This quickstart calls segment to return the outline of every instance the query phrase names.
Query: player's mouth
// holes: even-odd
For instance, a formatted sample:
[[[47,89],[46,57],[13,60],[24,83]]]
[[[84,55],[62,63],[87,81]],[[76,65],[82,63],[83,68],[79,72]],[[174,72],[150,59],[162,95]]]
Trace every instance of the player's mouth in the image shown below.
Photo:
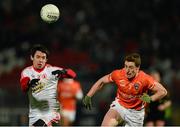
[[[129,72],[126,73],[127,76],[131,76],[131,73]]]
[[[38,64],[38,66],[42,66],[42,64]]]
[[[132,76],[133,78],[132,73],[126,73],[126,74],[128,78],[132,78]]]

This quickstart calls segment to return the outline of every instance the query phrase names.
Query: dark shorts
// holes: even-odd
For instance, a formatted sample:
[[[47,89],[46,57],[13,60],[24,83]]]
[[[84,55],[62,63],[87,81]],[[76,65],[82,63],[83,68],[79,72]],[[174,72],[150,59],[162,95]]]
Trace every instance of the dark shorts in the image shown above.
[[[146,121],[152,121],[161,120],[165,120],[165,112],[163,111],[153,111],[151,112],[150,112],[147,114]]]

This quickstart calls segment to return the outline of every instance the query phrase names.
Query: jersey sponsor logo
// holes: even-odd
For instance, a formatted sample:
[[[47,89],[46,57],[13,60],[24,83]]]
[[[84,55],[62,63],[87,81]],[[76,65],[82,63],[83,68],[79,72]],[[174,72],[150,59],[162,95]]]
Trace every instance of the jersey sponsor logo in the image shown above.
[[[119,94],[125,99],[135,99],[141,97],[141,95],[135,95],[127,94],[123,92],[120,91]]]
[[[42,82],[38,82],[38,86],[37,84],[36,86],[32,88],[32,93],[38,93],[44,89],[45,85],[46,84]]]

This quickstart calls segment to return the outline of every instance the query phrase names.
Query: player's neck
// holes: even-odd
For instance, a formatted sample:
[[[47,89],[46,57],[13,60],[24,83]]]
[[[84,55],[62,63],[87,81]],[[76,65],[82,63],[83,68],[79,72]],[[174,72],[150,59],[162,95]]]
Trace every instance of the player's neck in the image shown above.
[[[128,78],[129,81],[132,81],[135,77],[135,76],[131,78]]]

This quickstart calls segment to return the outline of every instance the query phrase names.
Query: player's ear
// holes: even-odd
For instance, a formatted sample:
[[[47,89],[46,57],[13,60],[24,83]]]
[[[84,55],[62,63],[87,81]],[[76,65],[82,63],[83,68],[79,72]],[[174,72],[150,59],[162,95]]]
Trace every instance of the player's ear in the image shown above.
[[[30,55],[30,59],[33,61],[34,58],[31,56]]]

